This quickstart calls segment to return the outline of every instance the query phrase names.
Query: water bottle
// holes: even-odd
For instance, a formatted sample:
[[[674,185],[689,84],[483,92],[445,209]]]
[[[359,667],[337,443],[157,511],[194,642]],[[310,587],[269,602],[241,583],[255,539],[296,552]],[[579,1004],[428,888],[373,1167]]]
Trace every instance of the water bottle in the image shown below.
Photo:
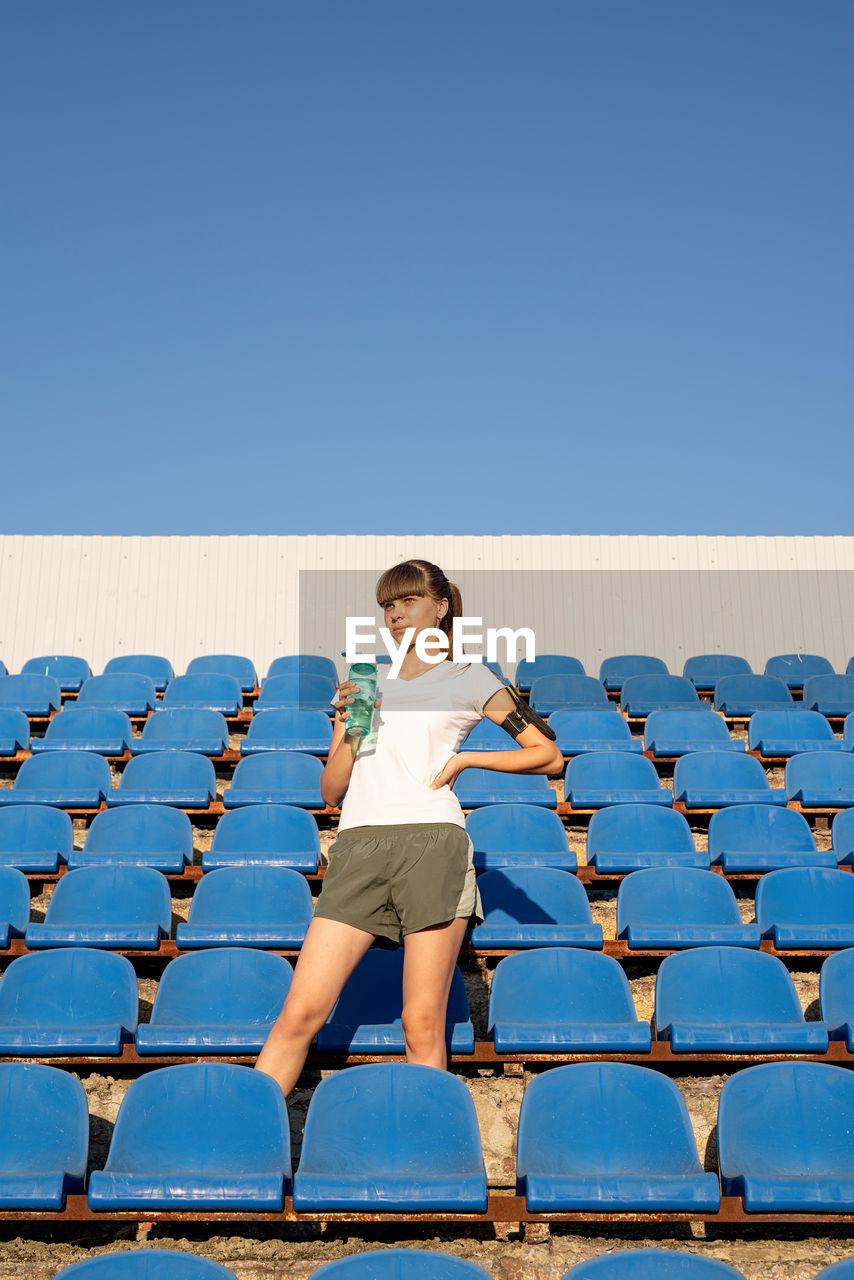
[[[358,686],[354,701],[349,707],[346,722],[346,732],[352,737],[363,737],[370,732],[376,694],[377,668],[374,663],[364,662],[351,663],[347,678]]]

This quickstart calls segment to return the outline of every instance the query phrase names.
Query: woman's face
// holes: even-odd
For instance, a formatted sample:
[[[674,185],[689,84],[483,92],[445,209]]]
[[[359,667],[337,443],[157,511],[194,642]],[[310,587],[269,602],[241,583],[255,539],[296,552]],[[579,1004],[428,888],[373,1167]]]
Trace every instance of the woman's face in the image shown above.
[[[447,610],[447,600],[438,601],[427,595],[410,595],[389,602],[384,607],[385,626],[391,633],[395,643],[399,645],[407,628],[415,628],[415,634],[412,638],[412,643],[419,633],[430,628],[438,628],[441,620]]]

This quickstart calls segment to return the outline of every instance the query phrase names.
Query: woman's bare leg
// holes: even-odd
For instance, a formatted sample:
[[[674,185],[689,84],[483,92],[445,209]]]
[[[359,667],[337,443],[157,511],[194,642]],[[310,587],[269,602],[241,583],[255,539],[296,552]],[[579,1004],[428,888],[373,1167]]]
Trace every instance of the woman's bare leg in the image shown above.
[[[373,934],[343,923],[317,917],[311,921],[298,960],[290,989],[282,1009],[255,1064],[255,1068],[275,1078],[286,1097],[297,1083],[313,1038],[330,1014],[344,985],[374,940]]]
[[[451,982],[458,955],[468,924],[468,918],[458,918],[408,935],[404,938],[403,1004],[402,1021],[408,1061],[445,1069],[447,1065],[445,1037],[446,1013]]]

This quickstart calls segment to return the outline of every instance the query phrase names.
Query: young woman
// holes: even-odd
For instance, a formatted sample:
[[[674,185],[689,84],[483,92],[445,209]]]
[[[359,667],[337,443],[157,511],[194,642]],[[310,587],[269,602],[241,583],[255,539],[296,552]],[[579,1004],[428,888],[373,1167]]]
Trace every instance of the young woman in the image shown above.
[[[459,744],[484,715],[500,725],[515,705],[499,679],[483,663],[422,662],[414,643],[423,630],[438,628],[450,637],[454,617],[461,614],[460,594],[438,567],[423,560],[409,560],[383,573],[375,591],[394,641],[400,645],[408,627],[414,631],[396,679],[380,666],[377,703],[369,736],[351,739],[344,726],[356,686],[346,680],[338,688],[333,738],[320,786],[325,802],[342,806],[337,838],[285,1004],[255,1065],[278,1081],[286,1096],[296,1084],[314,1035],[328,1018],[347,979],[377,937],[404,943],[402,1024],[408,1062],[446,1067],[445,1011],[457,957],[470,918],[482,918],[462,809],[451,787],[467,766],[523,773],[557,773],[564,763],[554,744],[531,724],[515,737],[520,749],[494,752],[457,752]]]

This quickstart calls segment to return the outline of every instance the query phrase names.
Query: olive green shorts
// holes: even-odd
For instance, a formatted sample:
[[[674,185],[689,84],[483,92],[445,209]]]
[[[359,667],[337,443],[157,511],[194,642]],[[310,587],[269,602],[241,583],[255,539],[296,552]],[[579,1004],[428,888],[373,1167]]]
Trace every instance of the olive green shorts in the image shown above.
[[[458,918],[475,916],[479,923],[483,918],[473,865],[472,844],[464,828],[451,822],[351,827],[342,832],[330,850],[330,861],[315,909],[315,916],[345,923],[396,942],[408,934]]]

